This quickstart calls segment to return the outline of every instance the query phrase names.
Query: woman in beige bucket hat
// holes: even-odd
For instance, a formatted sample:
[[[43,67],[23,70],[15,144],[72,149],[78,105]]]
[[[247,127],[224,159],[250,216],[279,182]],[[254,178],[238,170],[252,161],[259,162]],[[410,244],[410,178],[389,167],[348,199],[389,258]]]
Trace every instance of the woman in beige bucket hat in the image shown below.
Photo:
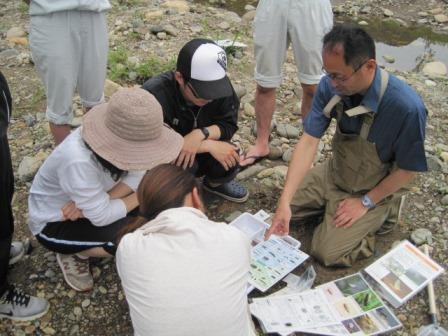
[[[116,234],[127,222],[127,218],[135,214],[138,203],[135,192],[141,179],[146,171],[162,163],[168,163],[175,159],[178,155],[183,143],[182,137],[163,124],[163,116],[161,106],[151,94],[142,89],[121,89],[112,96],[109,102],[95,107],[84,117],[83,124],[61,143],[46,160],[37,173],[30,190],[29,203],[29,227],[39,242],[49,249],[57,253],[57,260],[63,272],[66,282],[74,289],[80,291],[90,290],[94,284],[89,270],[88,257],[101,257],[114,255],[116,250],[115,241]]]

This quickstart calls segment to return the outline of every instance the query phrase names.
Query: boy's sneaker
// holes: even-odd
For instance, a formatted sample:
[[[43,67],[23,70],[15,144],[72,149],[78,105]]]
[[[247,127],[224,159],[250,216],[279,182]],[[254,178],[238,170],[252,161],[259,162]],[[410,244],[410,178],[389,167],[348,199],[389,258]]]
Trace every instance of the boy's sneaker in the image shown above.
[[[25,247],[24,243],[17,241],[15,241],[11,243],[9,265],[12,265],[18,262],[25,254]]]
[[[89,259],[82,259],[78,257],[74,254],[70,255],[66,255],[57,253],[56,256],[59,265],[63,273],[64,278],[68,285],[74,289],[74,290],[82,292],[91,290],[93,287],[93,278],[90,272],[89,265]]]
[[[234,180],[221,184],[217,186],[211,186],[205,178],[203,183],[204,189],[211,193],[215,194],[223,198],[233,202],[240,203],[244,202],[248,199],[249,193],[245,187]]]
[[[47,300],[40,298],[28,295],[18,290],[14,286],[10,286],[0,299],[0,318],[6,318],[18,321],[29,321],[43,316],[49,310],[49,304]]]

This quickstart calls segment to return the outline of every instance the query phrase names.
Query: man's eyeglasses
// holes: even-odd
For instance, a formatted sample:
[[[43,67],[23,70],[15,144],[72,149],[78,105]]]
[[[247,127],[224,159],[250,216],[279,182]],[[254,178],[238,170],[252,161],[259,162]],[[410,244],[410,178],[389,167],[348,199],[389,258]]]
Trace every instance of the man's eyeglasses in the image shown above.
[[[332,80],[340,82],[344,82],[348,80],[353,76],[355,75],[355,73],[359,71],[368,61],[369,60],[367,60],[362,63],[356,68],[354,70],[350,76],[346,77],[342,75],[327,72],[322,66],[322,69],[323,73],[332,79]]]

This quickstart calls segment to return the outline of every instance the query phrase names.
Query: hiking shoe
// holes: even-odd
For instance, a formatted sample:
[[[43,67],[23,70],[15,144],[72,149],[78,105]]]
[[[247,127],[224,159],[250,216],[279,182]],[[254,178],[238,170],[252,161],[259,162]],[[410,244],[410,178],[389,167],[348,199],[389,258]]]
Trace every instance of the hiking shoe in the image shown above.
[[[397,223],[396,221],[390,221],[386,220],[382,225],[375,233],[377,235],[385,235],[393,231]]]
[[[40,298],[28,295],[18,290],[14,286],[10,286],[0,299],[0,318],[6,318],[18,321],[29,321],[43,316],[49,310],[49,304],[47,300]]]
[[[12,265],[19,261],[25,254],[25,247],[24,243],[17,241],[15,241],[11,243],[9,265]]]
[[[56,256],[59,265],[63,273],[64,278],[68,285],[74,289],[74,290],[82,292],[91,290],[93,287],[93,278],[90,272],[88,259],[82,259],[78,257],[74,254],[70,255],[66,255],[57,253]]]
[[[219,185],[220,186],[213,187],[206,181],[202,184],[204,185],[204,189],[211,193],[215,194],[223,198],[233,202],[240,203],[244,202],[248,199],[249,193],[247,189],[243,186],[234,180],[230,181]]]

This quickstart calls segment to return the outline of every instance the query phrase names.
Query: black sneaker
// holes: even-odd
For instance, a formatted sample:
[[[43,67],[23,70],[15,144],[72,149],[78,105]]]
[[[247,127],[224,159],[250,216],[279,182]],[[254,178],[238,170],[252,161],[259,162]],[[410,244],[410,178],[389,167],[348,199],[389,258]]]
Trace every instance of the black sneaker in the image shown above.
[[[27,321],[36,319],[44,315],[49,310],[49,304],[47,300],[40,298],[28,295],[18,290],[14,286],[10,286],[0,299],[0,318],[6,318],[18,321]]]
[[[234,180],[227,182],[215,187],[210,186],[206,180],[203,181],[204,189],[211,193],[215,194],[227,200],[239,203],[245,202],[248,198],[249,194],[248,190],[243,186]]]

